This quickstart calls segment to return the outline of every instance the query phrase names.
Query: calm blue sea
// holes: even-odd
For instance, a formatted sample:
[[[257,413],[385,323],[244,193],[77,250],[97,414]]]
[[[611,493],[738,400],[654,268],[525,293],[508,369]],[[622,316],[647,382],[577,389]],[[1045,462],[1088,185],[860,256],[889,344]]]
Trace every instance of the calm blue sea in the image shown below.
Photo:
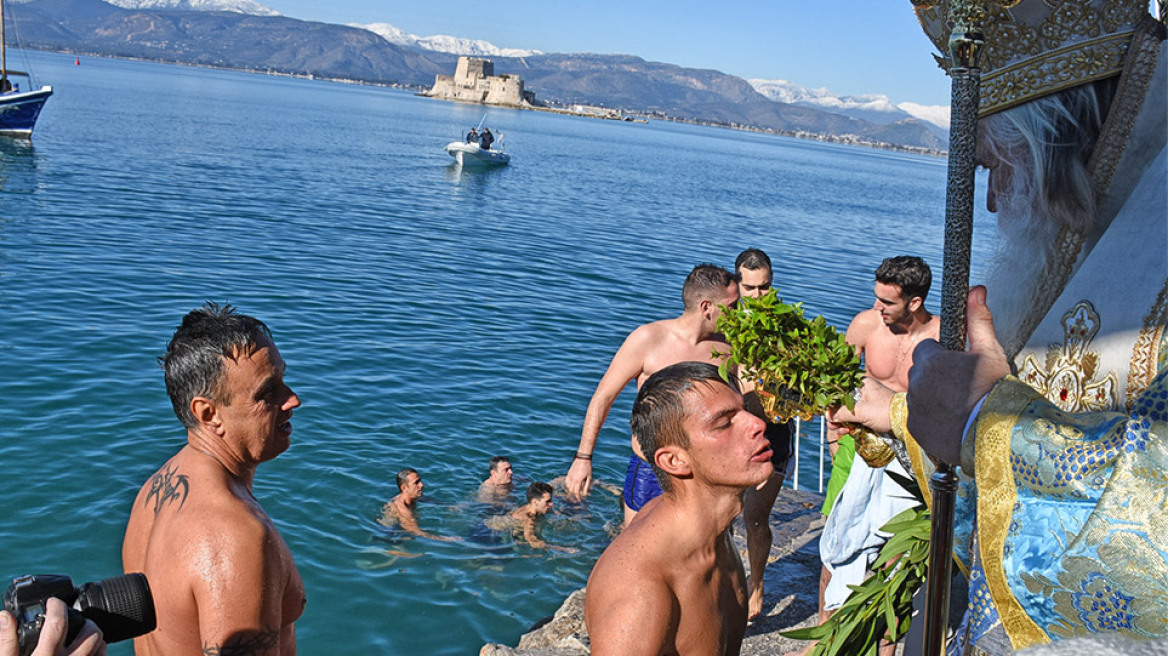
[[[170,408],[156,360],[183,314],[206,300],[228,301],[270,323],[288,366],[287,379],[301,397],[291,450],[259,469],[254,491],[280,528],[307,584],[308,607],[297,628],[301,654],[474,654],[485,641],[513,642],[584,581],[620,515],[615,496],[599,491],[585,505],[563,505],[544,531],[551,542],[579,546],[577,555],[538,552],[504,539],[445,543],[403,539],[374,523],[400,467],[416,467],[428,485],[421,525],[436,533],[471,537],[487,509],[472,500],[492,454],[508,454],[523,481],[561,476],[570,464],[589,397],[623,337],[640,323],[679,314],[682,278],[699,261],[731,264],[739,250],[753,245],[771,253],[781,294],[842,327],[871,301],[871,272],[888,254],[920,254],[940,272],[945,165],[942,159],[665,122],[623,123],[434,101],[396,90],[145,63],[31,53],[32,66],[54,89],[32,143],[0,140],[0,583],[24,573],[66,573],[78,583],[121,574],[120,543],[131,500],[146,477],[185,442],[185,434]],[[442,149],[485,115],[514,158],[510,168],[473,172],[453,167]],[[627,419],[633,393],[625,392],[611,415],[594,460],[599,477],[620,484],[628,452]],[[985,214],[978,216],[978,253],[986,255],[996,230]],[[814,462],[808,461],[799,485],[815,488]]]

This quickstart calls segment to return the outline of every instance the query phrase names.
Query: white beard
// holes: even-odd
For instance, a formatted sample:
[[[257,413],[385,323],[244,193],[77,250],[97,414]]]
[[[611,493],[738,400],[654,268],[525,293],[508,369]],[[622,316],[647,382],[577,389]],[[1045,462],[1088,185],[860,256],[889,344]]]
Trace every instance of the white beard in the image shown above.
[[[1058,222],[1033,203],[1025,192],[1018,190],[1010,199],[999,198],[997,211],[1000,231],[1004,239],[993,259],[987,275],[987,304],[992,313],[996,333],[1008,356],[1013,357],[1024,345],[1029,336],[1020,334],[1030,314],[1046,309],[1036,305],[1047,264],[1056,248],[1059,229]]]

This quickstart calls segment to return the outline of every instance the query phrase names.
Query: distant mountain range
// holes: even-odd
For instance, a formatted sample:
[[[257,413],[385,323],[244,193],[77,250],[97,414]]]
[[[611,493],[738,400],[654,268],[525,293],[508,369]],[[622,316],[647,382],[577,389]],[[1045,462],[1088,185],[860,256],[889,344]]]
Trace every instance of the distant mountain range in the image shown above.
[[[366,25],[352,24],[350,26],[366,29],[380,36],[395,45],[413,47],[450,54],[480,57],[525,57],[542,54],[540,51],[531,50],[499,48],[490,42],[443,35],[420,37],[406,32],[388,23],[375,23]]]
[[[873,94],[857,96],[835,96],[827,88],[808,89],[784,80],[749,79],[750,83],[758,92],[775,101],[819,109],[877,123],[891,123],[912,117],[919,119],[936,128],[937,133],[947,139],[950,121],[948,107],[927,106],[911,103],[894,104],[888,96]]]
[[[127,9],[180,10],[207,11],[228,11],[245,14],[269,16],[280,16],[279,12],[252,0],[107,0],[110,4]]]
[[[494,61],[496,74],[517,74],[542,102],[599,105],[645,116],[765,130],[835,141],[935,150],[946,148],[947,112],[906,103],[896,105],[885,96],[835,97],[825,89],[809,90],[781,80],[747,80],[713,70],[684,68],[627,55],[544,53],[532,50],[501,49],[487,42],[448,36],[418,37],[386,23],[362,26],[343,26],[287,18],[253,0],[25,0],[16,6],[23,47],[359,81],[420,89],[429,87],[437,74],[451,75],[459,55],[488,56]]]

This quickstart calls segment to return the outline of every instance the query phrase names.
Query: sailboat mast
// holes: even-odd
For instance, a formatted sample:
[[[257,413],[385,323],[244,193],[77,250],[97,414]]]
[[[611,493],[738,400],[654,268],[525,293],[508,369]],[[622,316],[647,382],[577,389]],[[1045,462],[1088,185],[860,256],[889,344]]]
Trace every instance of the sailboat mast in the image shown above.
[[[4,18],[4,0],[0,0],[0,93],[8,88],[7,77],[6,54],[5,19]]]

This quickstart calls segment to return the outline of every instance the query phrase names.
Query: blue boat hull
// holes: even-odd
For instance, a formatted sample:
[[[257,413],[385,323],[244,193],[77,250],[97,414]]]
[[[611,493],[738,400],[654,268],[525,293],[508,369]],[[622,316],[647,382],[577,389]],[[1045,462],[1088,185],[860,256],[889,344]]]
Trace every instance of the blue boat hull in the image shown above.
[[[37,119],[47,99],[52,93],[51,87],[44,87],[35,91],[6,93],[0,95],[0,135],[7,136],[27,137],[31,136]]]

